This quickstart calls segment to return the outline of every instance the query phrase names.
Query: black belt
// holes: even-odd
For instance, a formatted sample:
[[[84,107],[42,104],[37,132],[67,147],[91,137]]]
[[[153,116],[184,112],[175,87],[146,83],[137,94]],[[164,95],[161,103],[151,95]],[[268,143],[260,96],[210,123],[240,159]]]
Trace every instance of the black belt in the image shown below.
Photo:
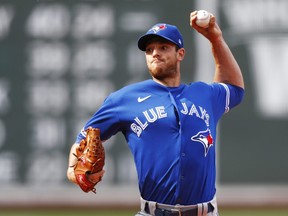
[[[154,211],[155,216],[198,216],[198,208],[186,210],[184,211],[185,210],[180,211],[182,210],[177,211],[173,210],[168,210],[164,209],[156,208],[155,213]],[[208,213],[213,212],[214,208],[211,203],[208,203]],[[149,208],[145,208],[145,212],[149,214],[152,213],[149,210]],[[181,211],[181,215],[180,213]]]

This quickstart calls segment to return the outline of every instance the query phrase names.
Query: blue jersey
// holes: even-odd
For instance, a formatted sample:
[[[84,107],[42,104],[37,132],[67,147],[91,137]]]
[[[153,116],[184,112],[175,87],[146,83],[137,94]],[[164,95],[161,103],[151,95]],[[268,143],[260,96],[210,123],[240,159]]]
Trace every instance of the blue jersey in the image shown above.
[[[190,205],[209,201],[215,196],[216,168],[215,160],[216,138],[216,124],[224,113],[241,102],[244,93],[243,89],[232,85],[216,83],[208,84],[201,82],[192,83],[188,85],[182,84],[178,87],[165,87],[151,80],[141,82],[127,86],[109,95],[100,108],[86,124],[84,129],[90,126],[100,128],[102,141],[121,131],[125,137],[134,158],[138,176],[139,188],[142,198],[146,200],[173,205],[177,204]],[[76,139],[77,144],[85,135],[82,130]]]

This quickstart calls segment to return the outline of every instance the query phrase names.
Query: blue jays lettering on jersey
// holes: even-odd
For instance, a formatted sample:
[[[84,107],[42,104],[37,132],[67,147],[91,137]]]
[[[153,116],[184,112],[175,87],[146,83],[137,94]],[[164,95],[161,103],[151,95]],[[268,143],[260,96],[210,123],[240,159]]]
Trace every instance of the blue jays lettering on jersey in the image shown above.
[[[178,87],[165,87],[151,80],[147,80],[142,82],[124,87],[108,96],[101,107],[86,124],[84,129],[90,126],[100,128],[102,140],[106,140],[118,132],[122,132],[125,137],[134,158],[138,176],[139,188],[142,198],[160,203],[190,205],[210,201],[214,196],[216,191],[215,187],[216,177],[215,165],[216,131],[217,123],[223,114],[241,102],[244,93],[243,89],[232,85],[215,83],[209,85],[201,82],[192,83],[188,85],[182,84]],[[76,139],[77,144],[85,135],[82,130]]]

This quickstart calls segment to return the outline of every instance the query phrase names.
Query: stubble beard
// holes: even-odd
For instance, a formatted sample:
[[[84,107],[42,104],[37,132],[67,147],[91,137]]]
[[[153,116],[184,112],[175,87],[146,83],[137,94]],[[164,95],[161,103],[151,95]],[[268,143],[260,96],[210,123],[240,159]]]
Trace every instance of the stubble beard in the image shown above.
[[[167,65],[164,67],[158,67],[150,66],[148,69],[151,76],[159,80],[163,80],[168,78],[172,78],[176,76],[177,72],[177,68],[176,64],[172,64]]]

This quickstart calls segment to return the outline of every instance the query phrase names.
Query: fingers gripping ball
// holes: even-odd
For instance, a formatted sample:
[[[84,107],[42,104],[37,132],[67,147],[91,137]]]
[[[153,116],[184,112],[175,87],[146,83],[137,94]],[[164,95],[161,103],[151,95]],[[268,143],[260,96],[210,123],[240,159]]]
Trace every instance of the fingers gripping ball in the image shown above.
[[[100,136],[100,129],[96,128],[89,127],[86,131],[86,138],[81,140],[79,146],[76,151],[77,162],[74,167],[74,171],[77,183],[84,192],[92,191],[92,192],[96,193],[95,185],[102,180],[102,175],[96,180],[92,181],[88,176],[90,174],[98,173],[102,171],[105,163],[105,153]]]
[[[208,28],[210,20],[210,13],[204,10],[199,10],[197,13],[197,18],[196,23],[199,27]]]

